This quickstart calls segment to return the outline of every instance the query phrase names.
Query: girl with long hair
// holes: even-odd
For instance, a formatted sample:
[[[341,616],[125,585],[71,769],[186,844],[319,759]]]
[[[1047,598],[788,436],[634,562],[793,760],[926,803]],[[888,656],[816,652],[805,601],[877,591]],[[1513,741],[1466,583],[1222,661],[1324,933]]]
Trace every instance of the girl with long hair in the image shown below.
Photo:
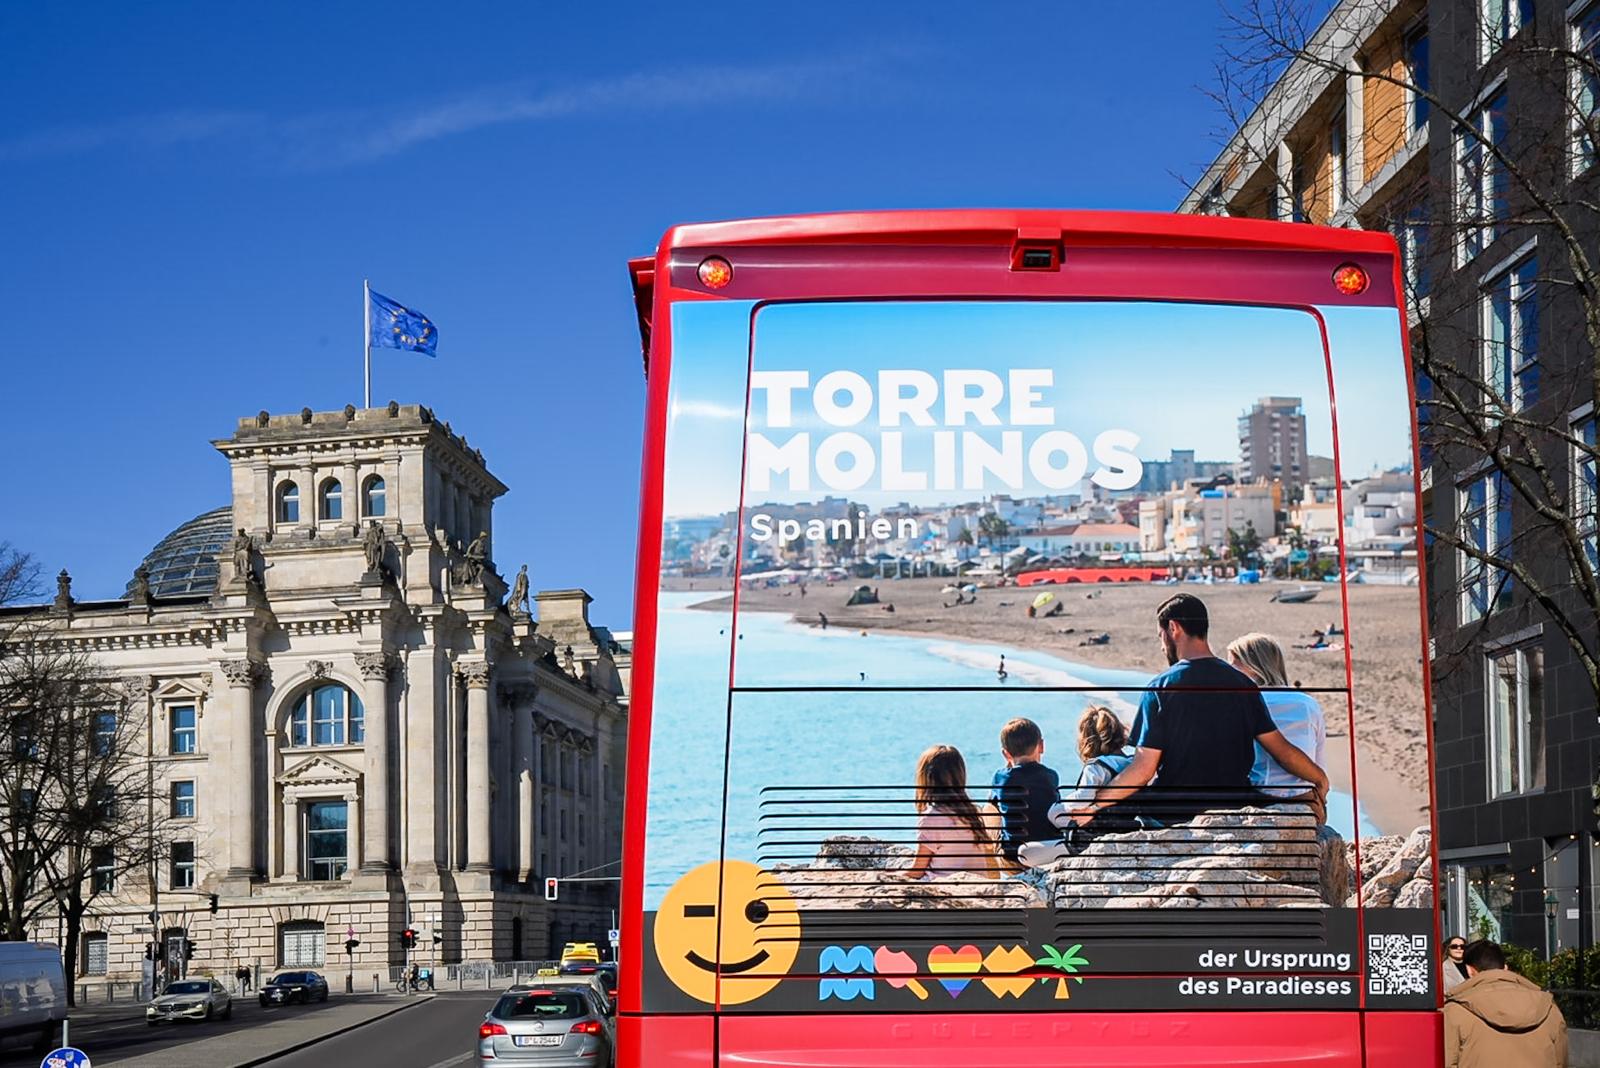
[[[966,871],[990,878],[998,877],[998,862],[995,845],[976,806],[967,793],[966,761],[954,746],[936,745],[925,751],[917,762],[915,800],[918,813],[916,855],[907,873],[914,879]]]

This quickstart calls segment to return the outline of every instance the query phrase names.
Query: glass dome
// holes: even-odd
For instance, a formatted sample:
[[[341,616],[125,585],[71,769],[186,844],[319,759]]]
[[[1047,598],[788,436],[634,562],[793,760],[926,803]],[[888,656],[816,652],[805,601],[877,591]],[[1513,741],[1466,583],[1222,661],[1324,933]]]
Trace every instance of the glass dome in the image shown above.
[[[174,530],[160,541],[141,562],[147,571],[151,596],[169,597],[214,593],[219,583],[218,555],[225,551],[232,535],[232,506],[225,506],[195,517]],[[131,593],[133,584],[130,579],[127,591]]]

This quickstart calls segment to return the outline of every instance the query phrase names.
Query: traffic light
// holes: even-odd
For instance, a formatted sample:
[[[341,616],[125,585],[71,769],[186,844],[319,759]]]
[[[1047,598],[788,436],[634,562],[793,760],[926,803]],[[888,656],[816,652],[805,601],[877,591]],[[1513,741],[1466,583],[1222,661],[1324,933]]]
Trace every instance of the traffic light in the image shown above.
[[[219,911],[219,897],[216,893],[209,896],[209,909],[210,913],[215,914]]]
[[[183,960],[186,962],[192,960],[194,953],[194,942],[186,937],[182,941],[182,948]]]
[[[403,947],[408,950],[415,947],[417,939],[417,933],[414,928],[408,927],[401,932],[400,941]]]
[[[435,928],[432,933],[432,939],[435,945],[442,943],[443,939],[443,934],[439,929]]]
[[[556,901],[558,897],[558,879],[555,877],[547,877],[545,880],[545,899],[548,901]]]

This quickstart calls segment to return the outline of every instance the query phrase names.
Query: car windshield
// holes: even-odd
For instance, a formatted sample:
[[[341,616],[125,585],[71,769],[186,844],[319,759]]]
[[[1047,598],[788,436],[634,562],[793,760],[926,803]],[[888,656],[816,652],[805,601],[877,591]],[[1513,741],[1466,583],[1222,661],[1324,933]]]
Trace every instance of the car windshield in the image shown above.
[[[502,997],[491,1014],[500,1019],[540,1018],[545,1019],[574,1019],[589,1015],[589,1006],[582,994],[574,992],[535,991],[527,993],[509,994]]]
[[[300,983],[304,981],[304,977],[302,973],[284,973],[273,977],[269,982],[269,985],[288,985]]]
[[[167,994],[202,994],[210,992],[210,984],[206,982],[177,982],[169,985],[166,989]]]

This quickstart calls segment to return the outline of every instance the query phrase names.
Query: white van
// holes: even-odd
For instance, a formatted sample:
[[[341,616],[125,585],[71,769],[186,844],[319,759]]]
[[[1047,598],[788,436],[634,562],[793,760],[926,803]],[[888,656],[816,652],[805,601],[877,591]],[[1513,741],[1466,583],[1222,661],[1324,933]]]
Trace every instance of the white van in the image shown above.
[[[0,942],[0,1042],[22,1035],[33,1036],[36,1047],[41,1053],[50,1052],[59,1033],[59,1024],[68,1017],[66,982],[59,953],[54,945],[26,942]]]

